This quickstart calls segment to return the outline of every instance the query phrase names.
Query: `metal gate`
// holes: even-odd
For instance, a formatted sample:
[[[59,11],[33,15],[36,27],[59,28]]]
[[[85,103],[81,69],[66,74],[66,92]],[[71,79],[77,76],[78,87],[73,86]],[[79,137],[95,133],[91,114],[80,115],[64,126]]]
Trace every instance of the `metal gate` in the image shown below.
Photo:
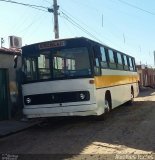
[[[6,69],[0,69],[0,120],[5,120],[9,119],[10,116],[9,111],[9,103],[8,99],[9,101],[8,94],[9,96],[8,81],[8,70]]]

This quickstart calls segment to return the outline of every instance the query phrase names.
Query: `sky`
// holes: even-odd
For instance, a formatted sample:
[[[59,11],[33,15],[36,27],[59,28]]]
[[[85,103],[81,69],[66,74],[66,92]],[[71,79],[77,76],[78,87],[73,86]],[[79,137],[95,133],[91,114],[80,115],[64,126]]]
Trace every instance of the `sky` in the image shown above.
[[[155,0],[57,0],[59,6],[59,31],[60,29],[59,38],[86,37],[107,45],[120,51],[135,57],[137,64],[145,64],[150,65],[154,68],[154,62],[155,38]],[[17,36],[22,38],[23,46],[29,44],[52,40],[54,39],[53,18],[53,14],[48,12],[40,10],[35,9],[30,7],[0,1],[0,38],[4,38],[5,42],[4,47],[8,47],[8,36]],[[53,0],[15,0],[13,1],[24,3],[47,7],[48,8],[53,8]]]

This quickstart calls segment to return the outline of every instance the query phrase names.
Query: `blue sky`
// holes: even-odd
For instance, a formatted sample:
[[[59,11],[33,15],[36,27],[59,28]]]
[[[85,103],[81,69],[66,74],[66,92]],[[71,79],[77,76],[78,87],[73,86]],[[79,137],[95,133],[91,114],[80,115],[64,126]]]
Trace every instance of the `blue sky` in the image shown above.
[[[153,52],[155,49],[155,0],[58,0],[58,4],[60,5],[59,28],[60,26],[60,38],[77,37],[83,36],[92,39],[100,41],[116,49],[131,55],[135,57],[137,63],[141,63],[150,65],[154,66]],[[3,37],[5,40],[5,45],[7,48],[8,36],[13,35],[21,37],[23,41],[23,45],[28,44],[54,39],[53,24],[53,17],[52,13],[40,11],[35,9],[19,5],[4,2],[0,1],[0,37]],[[32,4],[39,5],[47,7],[52,7],[53,0],[29,0],[25,1],[19,0],[14,0],[19,2]],[[89,35],[77,28],[72,24],[64,17],[63,13],[67,14],[71,18],[83,28],[93,35],[93,37]],[[134,5],[140,8],[140,9],[132,7],[124,3],[125,2]],[[101,20],[103,15],[103,21]],[[139,10],[141,9],[146,11]]]

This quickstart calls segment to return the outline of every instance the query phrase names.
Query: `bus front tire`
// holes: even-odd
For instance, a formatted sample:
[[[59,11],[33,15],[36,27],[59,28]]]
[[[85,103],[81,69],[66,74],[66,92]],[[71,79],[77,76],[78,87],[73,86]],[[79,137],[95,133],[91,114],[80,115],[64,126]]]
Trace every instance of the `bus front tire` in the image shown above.
[[[110,103],[111,105],[110,98],[108,95],[109,98],[106,98],[105,100],[104,109],[104,113],[103,114],[96,117],[96,120],[99,121],[104,121],[106,119],[107,115],[111,110],[111,106]]]

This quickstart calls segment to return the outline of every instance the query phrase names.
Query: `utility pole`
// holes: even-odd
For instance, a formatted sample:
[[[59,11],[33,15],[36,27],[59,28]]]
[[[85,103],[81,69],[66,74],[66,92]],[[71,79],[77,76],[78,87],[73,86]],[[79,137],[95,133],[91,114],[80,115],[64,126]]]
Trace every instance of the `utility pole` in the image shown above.
[[[58,39],[59,37],[59,29],[58,16],[58,12],[59,6],[57,4],[57,0],[53,0],[53,7],[54,21],[54,29],[55,35],[55,39]]]
[[[59,13],[58,12],[59,6],[57,4],[57,0],[53,0],[53,8],[48,8],[48,12],[49,12],[53,13],[54,17],[54,27],[55,39],[58,39],[59,37],[59,28],[58,17]]]

